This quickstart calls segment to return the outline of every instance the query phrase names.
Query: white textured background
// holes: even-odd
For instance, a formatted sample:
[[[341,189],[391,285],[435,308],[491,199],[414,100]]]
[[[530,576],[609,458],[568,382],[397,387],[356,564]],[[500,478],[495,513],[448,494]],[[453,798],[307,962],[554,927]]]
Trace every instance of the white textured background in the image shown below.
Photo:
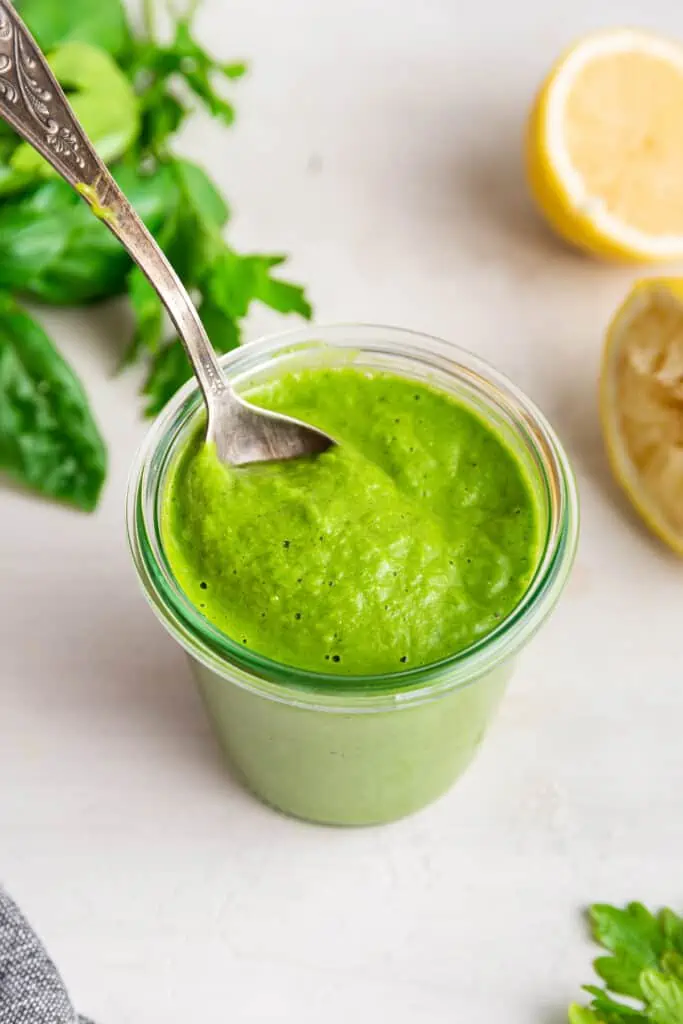
[[[93,519],[0,490],[0,876],[44,935],[81,1009],[102,1024],[184,1024],[202,1021],[391,1024],[558,1024],[591,970],[579,908],[595,899],[683,904],[683,697],[682,676],[683,570],[640,529],[610,482],[600,446],[594,398],[601,332],[634,274],[592,264],[557,245],[534,218],[524,193],[520,167],[521,125],[535,85],[560,48],[589,27],[617,22],[644,24],[683,35],[683,8],[674,0],[468,3],[454,0],[205,0],[197,31],[223,55],[252,58],[252,76],[235,87],[241,118],[231,134],[198,117],[184,137],[187,154],[208,161],[236,210],[231,237],[244,248],[292,251],[291,272],[309,284],[320,320],[356,318],[396,323],[452,338],[494,361],[537,400],[558,427],[577,468],[583,504],[583,538],[572,584],[552,621],[529,650],[483,753],[465,780],[442,802],[404,823],[369,831],[328,831],[279,818],[239,790],[223,770],[182,658],[139,597],[124,543],[122,507],[128,465],[142,434],[133,378],[110,379],[127,321],[117,306],[78,317],[65,312],[46,316],[89,388],[111,450],[111,473],[102,507]]]

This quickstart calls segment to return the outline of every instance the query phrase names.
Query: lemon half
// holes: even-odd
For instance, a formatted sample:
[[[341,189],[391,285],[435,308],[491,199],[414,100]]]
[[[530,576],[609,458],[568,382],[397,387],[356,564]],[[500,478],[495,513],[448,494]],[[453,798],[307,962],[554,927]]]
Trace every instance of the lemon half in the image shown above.
[[[567,240],[596,255],[636,261],[662,261],[683,258],[683,132],[680,127],[683,108],[683,45],[636,29],[614,29],[587,36],[562,57],[546,79],[530,116],[527,139],[527,167],[531,190],[543,214],[555,230]]]
[[[670,547],[683,555],[683,279],[662,279],[644,280],[635,286],[616,314],[608,330],[603,359],[600,388],[600,411],[606,447],[614,474],[645,521]]]

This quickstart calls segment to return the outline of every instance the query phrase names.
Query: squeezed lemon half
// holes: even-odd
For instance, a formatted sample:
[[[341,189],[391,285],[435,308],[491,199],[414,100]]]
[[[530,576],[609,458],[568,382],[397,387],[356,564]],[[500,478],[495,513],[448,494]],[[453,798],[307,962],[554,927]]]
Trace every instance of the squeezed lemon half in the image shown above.
[[[607,333],[600,382],[600,411],[607,452],[615,476],[644,520],[671,548],[683,555],[683,279],[660,278],[642,281],[635,286],[614,317]]]
[[[683,45],[643,31],[617,28],[585,37],[559,60],[544,82],[529,119],[527,138],[527,170],[532,193],[545,218],[563,238],[598,256],[635,261],[665,261],[683,257],[683,132],[680,127],[683,108]]]

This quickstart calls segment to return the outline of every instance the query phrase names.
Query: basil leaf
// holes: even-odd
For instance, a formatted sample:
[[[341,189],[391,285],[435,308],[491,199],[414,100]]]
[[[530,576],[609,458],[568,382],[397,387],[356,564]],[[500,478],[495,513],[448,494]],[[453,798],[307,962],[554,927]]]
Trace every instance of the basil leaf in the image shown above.
[[[55,349],[44,330],[6,294],[0,292],[0,469],[17,481],[46,496],[67,502],[89,512],[95,507],[105,478],[107,458],[104,443],[92,416],[84,390],[74,373]]]
[[[94,145],[101,159],[107,163],[115,160],[128,150],[137,137],[140,129],[138,101],[131,84],[111,56],[101,49],[82,42],[70,42],[62,45],[49,56],[49,64],[62,87],[70,92],[69,99],[74,111]],[[6,195],[14,186],[18,191],[26,187],[26,179],[34,176],[39,179],[53,176],[57,173],[32,146],[24,142],[17,146],[9,161],[9,166],[16,174],[16,186],[11,178],[3,182],[3,191]]]
[[[78,305],[123,292],[131,265],[130,258],[104,224],[97,220],[82,199],[62,180],[47,182],[31,194],[10,204],[0,205],[0,288],[21,292],[39,300],[55,304]],[[126,164],[114,169],[116,179],[150,230],[157,234],[179,206],[179,194],[174,176],[167,167],[161,166],[151,175],[141,174]]]
[[[99,4],[89,0],[15,0],[15,6],[33,34],[42,50],[48,52],[63,42],[78,41],[97,46],[117,58],[129,53],[131,45],[131,35],[122,0],[103,0]]]

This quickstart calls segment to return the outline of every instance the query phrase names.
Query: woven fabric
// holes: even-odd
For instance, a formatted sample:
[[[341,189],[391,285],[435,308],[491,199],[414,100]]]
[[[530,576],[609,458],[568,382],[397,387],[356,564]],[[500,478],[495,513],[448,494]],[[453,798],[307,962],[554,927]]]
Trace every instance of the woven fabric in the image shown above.
[[[86,1019],[76,1014],[57,969],[26,920],[10,897],[0,887],[0,1024],[93,1024]]]

